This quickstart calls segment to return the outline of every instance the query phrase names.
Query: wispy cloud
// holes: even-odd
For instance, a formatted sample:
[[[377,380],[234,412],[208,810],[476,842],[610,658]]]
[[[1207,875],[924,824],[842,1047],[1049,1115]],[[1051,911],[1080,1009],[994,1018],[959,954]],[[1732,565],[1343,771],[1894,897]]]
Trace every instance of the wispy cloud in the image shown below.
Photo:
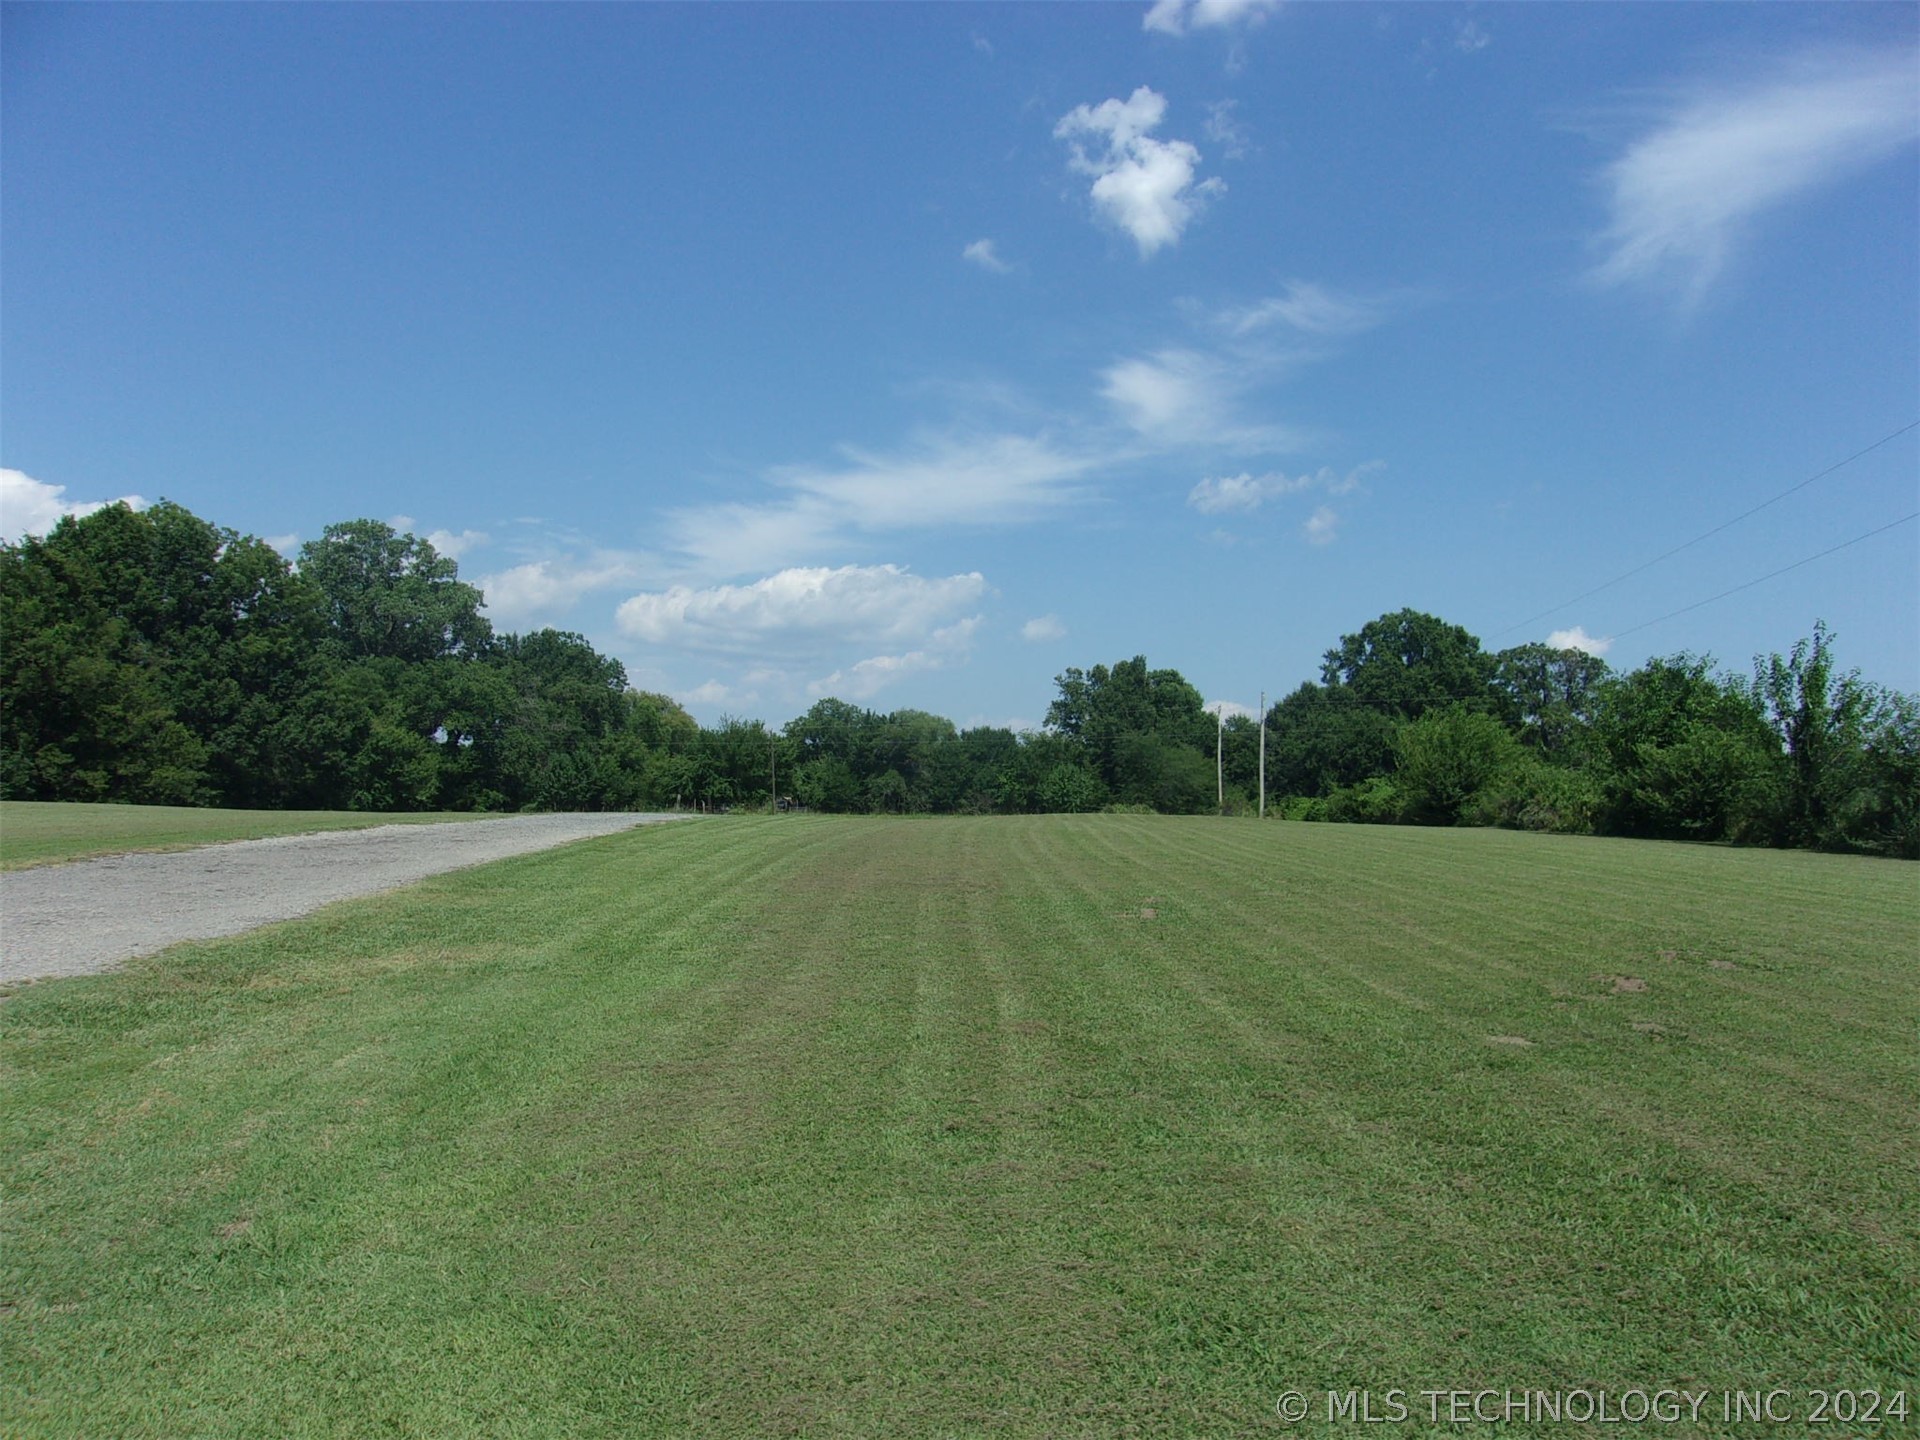
[[[1081,104],[1057,122],[1053,134],[1069,143],[1073,169],[1092,178],[1091,195],[1097,213],[1132,237],[1143,259],[1176,242],[1210,197],[1225,192],[1225,183],[1216,178],[1195,182],[1201,152],[1186,140],[1158,140],[1151,135],[1165,119],[1166,99],[1143,85],[1126,100],[1109,99],[1096,106]],[[1095,142],[1091,151],[1082,141]]]
[[[1155,0],[1143,18],[1142,29],[1179,36],[1192,29],[1226,28],[1242,24],[1257,24],[1279,7],[1279,0]]]
[[[635,595],[621,604],[615,618],[621,632],[630,639],[674,649],[739,654],[827,655],[839,647],[924,643],[959,612],[975,605],[985,593],[986,582],[978,571],[931,580],[891,564],[875,566],[793,567],[744,585],[728,584],[699,588],[683,586]]]
[[[1595,656],[1604,656],[1612,647],[1614,642],[1611,637],[1599,638],[1589,636],[1580,625],[1569,629],[1557,630],[1548,635],[1546,643],[1549,647],[1558,650],[1576,650]]]
[[[1608,253],[1592,274],[1599,283],[1657,282],[1675,286],[1689,304],[1700,299],[1722,271],[1754,219],[1828,182],[1858,172],[1913,142],[1920,133],[1920,87],[1915,86],[1915,54],[1906,48],[1891,52],[1836,52],[1801,58],[1757,78],[1692,86],[1668,100],[1657,123],[1603,172],[1611,219],[1602,239]]]
[[[1238,412],[1237,401],[1262,375],[1263,365],[1253,360],[1181,348],[1170,348],[1116,363],[1103,373],[1102,393],[1128,426],[1153,444],[1164,446],[1210,446],[1246,454],[1298,449],[1305,437],[1288,425],[1245,420]]]
[[[146,503],[142,496],[131,495],[105,500],[75,502],[64,499],[67,487],[39,481],[17,469],[0,468],[0,539],[14,544],[27,535],[44,536],[65,516],[83,517],[114,504],[125,504],[136,510],[144,508]]]
[[[1367,477],[1385,468],[1384,462],[1374,460],[1341,473],[1330,466],[1292,476],[1277,471],[1257,476],[1245,472],[1234,476],[1201,479],[1188,494],[1187,505],[1205,515],[1250,514],[1282,496],[1315,490],[1337,498],[1360,490]],[[1334,538],[1338,517],[1329,506],[1322,505],[1306,523],[1305,535],[1312,544],[1327,544]]]
[[[1023,624],[1020,632],[1022,639],[1030,643],[1046,643],[1063,639],[1067,633],[1067,628],[1057,615],[1051,613],[1030,619]]]
[[[1218,514],[1231,512],[1252,513],[1269,500],[1306,488],[1314,482],[1311,474],[1289,477],[1279,472],[1256,476],[1244,472],[1237,476],[1203,479],[1194,486],[1187,498],[1188,505],[1204,514]]]
[[[1210,103],[1207,107],[1205,134],[1210,141],[1221,146],[1224,158],[1231,160],[1244,159],[1251,144],[1251,131],[1235,114],[1239,101],[1229,99]]]
[[[999,274],[1009,273],[1013,267],[997,254],[995,243],[991,238],[982,238],[966,246],[962,252],[963,259],[989,272]]]
[[[1454,48],[1464,54],[1474,54],[1492,44],[1492,35],[1473,18],[1464,18],[1456,21],[1454,31]]]
[[[966,659],[980,618],[975,615],[932,633],[924,646],[901,654],[872,656],[808,683],[808,693],[817,697],[829,695],[865,702],[887,687],[913,675],[949,666]]]
[[[1231,334],[1243,336],[1278,325],[1317,337],[1337,337],[1360,333],[1381,324],[1391,313],[1394,301],[1386,297],[1348,294],[1310,282],[1296,280],[1288,282],[1281,294],[1248,305],[1226,309],[1219,314],[1217,322]]]
[[[792,466],[774,470],[768,477],[783,498],[759,503],[736,502],[683,509],[667,517],[673,544],[707,575],[734,575],[799,563],[845,542],[849,536],[955,525],[989,525],[1029,520],[1081,494],[1079,483],[1099,461],[1099,454],[1057,442],[1046,435],[990,434],[930,435],[902,450],[890,452],[844,447],[839,466]]]

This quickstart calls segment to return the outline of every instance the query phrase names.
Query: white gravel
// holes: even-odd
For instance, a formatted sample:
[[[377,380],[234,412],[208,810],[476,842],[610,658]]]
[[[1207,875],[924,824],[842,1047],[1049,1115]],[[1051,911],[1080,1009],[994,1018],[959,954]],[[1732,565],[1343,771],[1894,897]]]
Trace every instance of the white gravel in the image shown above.
[[[0,983],[98,972],[180,942],[230,935],[307,913],[327,904],[404,886],[429,876],[647,824],[686,817],[663,814],[604,813],[529,815],[446,824],[395,825],[230,843],[171,853],[124,855],[0,874]]]

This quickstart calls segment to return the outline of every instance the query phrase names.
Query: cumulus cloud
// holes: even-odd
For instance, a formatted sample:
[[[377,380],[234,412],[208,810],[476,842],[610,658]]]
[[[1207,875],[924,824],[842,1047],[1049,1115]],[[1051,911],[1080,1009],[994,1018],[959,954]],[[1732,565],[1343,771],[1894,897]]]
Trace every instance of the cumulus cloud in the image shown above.
[[[147,504],[141,495],[129,495],[110,500],[75,502],[64,499],[67,487],[39,481],[17,469],[0,468],[0,539],[14,544],[27,535],[44,536],[64,517],[83,517],[114,504],[125,504],[137,511]]]
[[[1221,700],[1206,703],[1203,707],[1204,712],[1214,714],[1224,719],[1240,717],[1257,718],[1258,711],[1254,708],[1237,702]]]
[[[1097,213],[1132,237],[1144,258],[1177,241],[1210,196],[1225,192],[1225,183],[1216,178],[1195,182],[1201,153],[1188,141],[1154,139],[1151,134],[1165,119],[1166,99],[1143,85],[1125,101],[1109,99],[1096,106],[1081,104],[1057,122],[1053,134],[1069,143],[1073,169],[1092,178],[1091,194]]]
[[[869,699],[886,687],[912,675],[945,667],[965,658],[981,617],[975,616],[961,620],[930,635],[925,646],[903,654],[873,656],[808,683],[808,692],[816,697],[827,695],[861,701]]]
[[[301,542],[298,534],[290,532],[282,535],[262,537],[265,543],[285,558],[291,560],[296,558]]]
[[[1278,7],[1279,0],[1155,0],[1142,20],[1143,29],[1177,36],[1187,33],[1190,29],[1227,28],[1239,24],[1257,24]]]
[[[471,529],[466,529],[456,533],[443,529],[435,529],[424,537],[440,556],[456,559],[487,543],[490,538],[487,533]]]
[[[1303,532],[1309,543],[1318,546],[1330,545],[1336,539],[1339,516],[1330,506],[1322,505],[1303,523]]]
[[[1611,648],[1614,642],[1611,637],[1603,638],[1590,637],[1580,625],[1568,629],[1558,630],[1549,634],[1546,643],[1549,647],[1558,650],[1577,650],[1593,656],[1604,656]]]
[[[486,610],[494,623],[513,629],[559,617],[584,595],[635,581],[639,568],[632,557],[613,554],[544,558],[484,576],[472,582],[482,591]]]
[[[1297,280],[1288,282],[1282,294],[1259,301],[1252,305],[1224,311],[1219,318],[1227,330],[1236,335],[1245,335],[1279,324],[1313,336],[1334,337],[1355,334],[1380,324],[1387,316],[1391,304],[1384,298],[1345,294],[1317,284]]]
[[[1056,614],[1048,614],[1027,620],[1020,629],[1021,637],[1029,643],[1042,643],[1060,640],[1066,636],[1067,630],[1064,624]]]
[[[1611,218],[1602,240],[1608,252],[1592,277],[1601,283],[1660,282],[1675,285],[1689,302],[1698,300],[1716,279],[1754,220],[1825,183],[1857,172],[1911,144],[1920,133],[1920,88],[1914,85],[1915,56],[1910,49],[1884,53],[1855,52],[1807,57],[1758,79],[1693,87],[1670,100],[1655,127],[1632,144],[1603,174]]]
[[[787,569],[745,585],[726,584],[702,588],[683,586],[635,595],[621,604],[615,617],[621,633],[634,640],[676,648],[735,653],[762,653],[776,646],[784,653],[819,655],[840,644],[868,645],[922,641],[958,611],[971,607],[985,594],[986,582],[978,571],[933,580],[890,565]]]
[[[1013,267],[998,255],[994,241],[989,238],[982,238],[966,246],[962,252],[962,258],[992,273],[1005,274]]]

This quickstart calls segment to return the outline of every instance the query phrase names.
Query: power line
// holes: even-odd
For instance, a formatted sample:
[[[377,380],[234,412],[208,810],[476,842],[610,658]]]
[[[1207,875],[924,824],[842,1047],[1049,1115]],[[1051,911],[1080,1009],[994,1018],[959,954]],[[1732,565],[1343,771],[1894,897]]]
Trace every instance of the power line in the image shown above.
[[[1916,420],[1742,513],[1583,593],[1493,634],[1494,639],[1525,627],[1600,593],[1727,529],[1785,499],[1920,426],[1920,420]]]
[[[1866,533],[1698,602],[1685,606],[1616,634],[1615,639],[1630,635],[1677,616],[1705,606],[1821,559],[1904,524],[1920,518],[1919,510]]]

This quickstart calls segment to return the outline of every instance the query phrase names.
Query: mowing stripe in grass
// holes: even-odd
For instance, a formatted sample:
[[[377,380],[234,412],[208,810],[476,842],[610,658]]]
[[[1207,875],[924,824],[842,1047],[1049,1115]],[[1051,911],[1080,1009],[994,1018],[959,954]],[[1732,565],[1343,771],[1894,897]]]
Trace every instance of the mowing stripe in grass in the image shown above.
[[[1898,865],[1690,848],[1127,817],[922,821],[771,817],[632,833],[445,879],[232,942],[184,949],[116,976],[35,986],[0,1006],[8,1047],[1,1425],[13,1434],[1163,1435],[1279,1433],[1272,1400],[1283,1387],[1910,1384],[1915,1368],[1920,1121],[1911,871]]]

